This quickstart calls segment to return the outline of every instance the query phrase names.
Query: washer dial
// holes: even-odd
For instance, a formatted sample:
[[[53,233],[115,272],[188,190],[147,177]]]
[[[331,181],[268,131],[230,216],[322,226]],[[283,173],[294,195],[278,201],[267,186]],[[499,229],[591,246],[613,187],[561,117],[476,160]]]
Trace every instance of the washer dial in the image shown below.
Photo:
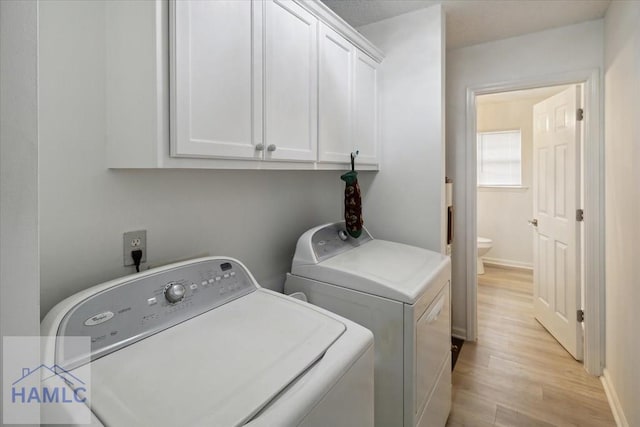
[[[165,285],[164,295],[168,302],[174,304],[184,299],[186,293],[186,289],[183,284],[173,282]]]

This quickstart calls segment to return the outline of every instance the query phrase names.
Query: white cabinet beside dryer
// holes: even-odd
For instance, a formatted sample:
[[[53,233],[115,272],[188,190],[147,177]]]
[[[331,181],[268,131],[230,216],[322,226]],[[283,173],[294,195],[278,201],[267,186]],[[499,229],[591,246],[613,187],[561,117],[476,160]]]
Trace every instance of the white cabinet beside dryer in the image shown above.
[[[349,163],[351,152],[359,151],[358,164],[376,165],[378,161],[378,96],[377,92],[379,63],[374,60],[328,26],[321,22],[319,31],[319,124],[318,161],[322,162]]]

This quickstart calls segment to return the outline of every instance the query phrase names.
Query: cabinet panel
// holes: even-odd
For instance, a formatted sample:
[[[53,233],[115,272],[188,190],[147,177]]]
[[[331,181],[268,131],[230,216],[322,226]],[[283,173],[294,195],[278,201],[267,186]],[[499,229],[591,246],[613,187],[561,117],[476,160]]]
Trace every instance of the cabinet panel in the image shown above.
[[[320,54],[319,59],[319,134],[318,145],[319,161],[323,161],[349,163],[353,144],[353,107],[352,103],[353,89],[354,48],[352,44],[324,24],[320,24],[319,39]]]
[[[354,121],[354,149],[359,150],[359,154],[357,162],[363,164],[378,164],[378,148],[378,70],[379,64],[372,59],[367,55],[358,50],[356,54],[355,72]]]
[[[211,157],[262,158],[262,153],[255,151],[255,144],[261,142],[262,130],[262,81],[261,42],[262,3],[246,1],[176,1],[171,3],[172,11],[172,90],[172,155],[187,157]]]
[[[265,158],[276,160],[316,161],[317,143],[317,19],[299,5],[290,1],[279,1],[275,0],[266,2],[265,87],[265,146],[276,149],[267,152]]]

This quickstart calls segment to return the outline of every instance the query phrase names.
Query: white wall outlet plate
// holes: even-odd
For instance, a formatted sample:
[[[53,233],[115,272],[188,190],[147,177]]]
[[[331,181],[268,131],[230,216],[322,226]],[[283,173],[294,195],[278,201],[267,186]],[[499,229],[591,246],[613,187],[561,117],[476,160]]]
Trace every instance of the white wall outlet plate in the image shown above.
[[[141,264],[147,261],[147,241],[146,230],[135,231],[125,232],[123,236],[123,252],[124,266],[129,266],[134,265],[134,261],[131,255],[131,251],[139,249],[142,250]]]

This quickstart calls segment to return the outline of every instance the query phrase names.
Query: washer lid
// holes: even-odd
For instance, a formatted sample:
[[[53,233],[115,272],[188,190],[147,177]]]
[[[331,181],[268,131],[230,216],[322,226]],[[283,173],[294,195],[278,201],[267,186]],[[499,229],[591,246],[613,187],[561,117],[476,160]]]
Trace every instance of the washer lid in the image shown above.
[[[244,424],[291,382],[322,356],[327,349],[345,330],[345,326],[340,322],[281,295],[261,289],[94,361],[91,365],[91,405],[94,412],[103,423],[109,425],[146,425],[161,426],[190,425],[235,426]]]
[[[316,264],[296,265],[292,266],[292,274],[334,284],[339,286],[412,304],[417,300],[432,283],[436,283],[448,276],[450,269],[450,258],[435,252],[403,244],[376,239]]]

